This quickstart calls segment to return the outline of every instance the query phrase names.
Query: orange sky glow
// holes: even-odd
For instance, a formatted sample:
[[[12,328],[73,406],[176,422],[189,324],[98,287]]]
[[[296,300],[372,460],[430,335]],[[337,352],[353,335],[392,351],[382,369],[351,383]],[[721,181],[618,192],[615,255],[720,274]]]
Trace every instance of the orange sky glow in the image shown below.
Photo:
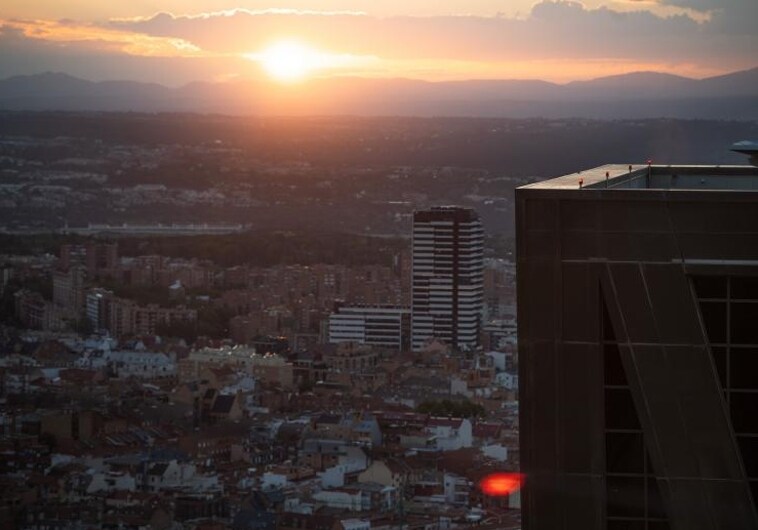
[[[758,34],[755,25],[744,22],[758,19],[758,2],[751,0],[631,0],[542,1],[514,0],[506,3],[493,0],[419,1],[415,2],[324,0],[315,11],[311,1],[263,2],[183,0],[111,2],[41,0],[33,3],[10,0],[0,10],[0,77],[49,71],[62,71],[88,79],[131,79],[177,86],[195,80],[211,81],[238,78],[259,78],[291,83],[322,76],[405,77],[432,81],[476,79],[539,79],[562,82],[637,71],[658,71],[700,78],[757,66]]]

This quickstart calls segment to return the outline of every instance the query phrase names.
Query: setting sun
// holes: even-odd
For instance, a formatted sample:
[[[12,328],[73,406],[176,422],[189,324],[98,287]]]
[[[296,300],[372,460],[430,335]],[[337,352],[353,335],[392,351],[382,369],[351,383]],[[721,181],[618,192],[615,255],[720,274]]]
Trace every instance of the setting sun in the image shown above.
[[[270,46],[260,53],[255,55],[254,59],[258,60],[267,74],[278,81],[291,82],[300,80],[307,76],[311,71],[320,67],[323,61],[320,54],[311,48],[295,41],[281,41]]]
[[[361,56],[349,54],[338,54],[321,51],[299,41],[293,40],[283,40],[271,44],[260,52],[245,54],[244,57],[250,60],[258,62],[267,75],[278,81],[287,83],[300,81],[317,72],[325,73],[329,71],[334,72],[341,69],[357,68],[366,67],[375,63],[378,59],[373,56]]]

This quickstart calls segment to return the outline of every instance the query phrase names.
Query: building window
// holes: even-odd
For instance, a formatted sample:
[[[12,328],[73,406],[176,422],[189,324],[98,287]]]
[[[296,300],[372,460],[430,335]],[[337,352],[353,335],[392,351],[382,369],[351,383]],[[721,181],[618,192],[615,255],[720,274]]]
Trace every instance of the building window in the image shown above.
[[[749,481],[754,503],[758,506],[758,454],[758,398],[758,276],[724,276],[703,275],[690,277],[698,301],[705,333],[724,394],[746,475]]]
[[[601,298],[602,316],[603,369],[605,424],[606,510],[608,530],[618,529],[663,530],[668,528],[668,519],[645,444],[645,440],[624,367],[619,348],[607,308]]]

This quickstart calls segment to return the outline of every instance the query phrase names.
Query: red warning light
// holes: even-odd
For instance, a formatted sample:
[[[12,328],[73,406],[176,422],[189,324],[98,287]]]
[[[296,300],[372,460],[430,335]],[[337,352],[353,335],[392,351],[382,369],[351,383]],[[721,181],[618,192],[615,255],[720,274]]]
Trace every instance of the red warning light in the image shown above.
[[[485,494],[489,496],[505,496],[514,493],[520,489],[524,480],[524,475],[520,473],[494,473],[483,478],[480,483],[480,487]]]

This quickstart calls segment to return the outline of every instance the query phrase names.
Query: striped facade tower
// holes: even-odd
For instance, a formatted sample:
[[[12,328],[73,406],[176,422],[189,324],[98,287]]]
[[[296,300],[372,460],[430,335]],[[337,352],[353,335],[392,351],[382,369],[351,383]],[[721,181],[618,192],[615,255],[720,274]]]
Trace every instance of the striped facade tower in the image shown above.
[[[439,338],[458,349],[471,349],[478,346],[481,314],[483,303],[483,228],[476,211],[467,208],[447,206],[414,212],[412,259],[412,350],[420,350],[429,337]]]

